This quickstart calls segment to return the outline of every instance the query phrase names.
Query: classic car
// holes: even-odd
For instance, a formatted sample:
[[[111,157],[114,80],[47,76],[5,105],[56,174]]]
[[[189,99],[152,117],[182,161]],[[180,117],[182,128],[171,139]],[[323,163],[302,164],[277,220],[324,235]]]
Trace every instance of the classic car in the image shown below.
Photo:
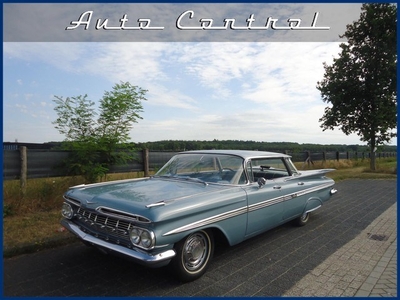
[[[195,280],[204,274],[212,258],[216,240],[224,239],[229,245],[234,245],[286,222],[292,221],[301,226],[306,224],[309,219],[310,213],[321,207],[336,191],[333,180],[325,176],[331,169],[298,171],[288,155],[270,152],[230,150],[183,151],[172,157],[154,176],[138,179],[123,180],[75,186],[70,188],[64,195],[61,224],[88,245],[94,246],[108,253],[120,254],[138,263],[151,267],[160,267],[168,264],[180,280],[185,281]]]

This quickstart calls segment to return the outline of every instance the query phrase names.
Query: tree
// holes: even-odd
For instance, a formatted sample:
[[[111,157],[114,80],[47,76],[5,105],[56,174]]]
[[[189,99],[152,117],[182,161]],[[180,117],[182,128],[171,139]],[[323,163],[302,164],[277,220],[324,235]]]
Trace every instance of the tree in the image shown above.
[[[132,86],[129,82],[122,82],[113,86],[112,91],[106,91],[99,103],[99,113],[94,109],[95,102],[87,99],[87,95],[74,97],[67,97],[64,101],[63,97],[55,96],[54,102],[56,103],[55,111],[57,112],[58,117],[53,123],[58,131],[65,136],[65,140],[63,144],[64,149],[71,150],[71,154],[66,163],[69,174],[77,175],[78,174],[83,175],[87,181],[92,182],[96,181],[99,177],[105,175],[111,164],[119,163],[123,163],[132,158],[133,143],[129,143],[129,133],[133,125],[138,119],[142,119],[140,113],[143,111],[142,102],[146,100],[145,95],[147,91],[136,86]],[[117,151],[122,149],[126,151]]]
[[[317,83],[317,88],[321,93],[323,101],[332,105],[325,108],[324,114],[320,120],[323,130],[332,129],[339,127],[347,136],[351,133],[357,133],[362,141],[367,142],[371,153],[371,170],[376,170],[375,155],[376,147],[389,141],[398,134],[392,131],[397,127],[396,69],[397,59],[396,45],[397,9],[395,5],[384,3],[362,4],[360,19],[347,26],[347,30],[341,37],[347,38],[347,42],[340,44],[341,52],[339,58],[335,58],[332,65],[324,64],[325,73],[323,80]]]

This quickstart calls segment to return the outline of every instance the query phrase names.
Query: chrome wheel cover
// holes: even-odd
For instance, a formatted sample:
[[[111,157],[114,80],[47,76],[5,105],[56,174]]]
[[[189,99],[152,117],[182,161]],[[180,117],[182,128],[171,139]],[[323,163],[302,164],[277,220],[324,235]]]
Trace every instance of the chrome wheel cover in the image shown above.
[[[184,245],[182,253],[182,259],[183,265],[188,272],[196,272],[202,269],[202,268],[209,259],[210,251],[210,246],[208,237],[201,232],[197,232],[188,237]]]
[[[309,213],[305,213],[301,216],[300,220],[303,222],[306,222],[307,221],[309,217]]]

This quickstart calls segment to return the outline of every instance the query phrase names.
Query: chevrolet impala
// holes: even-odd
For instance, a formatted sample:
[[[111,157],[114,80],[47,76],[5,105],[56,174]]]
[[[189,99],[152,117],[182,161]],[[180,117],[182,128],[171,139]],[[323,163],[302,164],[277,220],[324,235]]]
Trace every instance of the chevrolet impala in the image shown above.
[[[138,263],[151,267],[169,266],[181,281],[192,281],[202,276],[210,264],[217,239],[223,239],[230,245],[234,245],[289,221],[303,227],[309,220],[310,213],[319,208],[336,193],[333,180],[325,176],[334,169],[298,171],[288,155],[272,152],[229,150],[182,151],[173,157],[153,176],[139,179],[131,179],[75,186],[70,188],[64,195],[64,202],[62,208],[62,225],[85,243],[108,253],[119,254]]]

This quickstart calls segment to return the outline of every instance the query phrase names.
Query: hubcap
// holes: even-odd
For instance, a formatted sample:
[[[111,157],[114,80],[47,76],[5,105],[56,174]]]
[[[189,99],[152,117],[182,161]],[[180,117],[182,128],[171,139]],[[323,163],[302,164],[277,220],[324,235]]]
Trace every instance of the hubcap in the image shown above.
[[[207,259],[208,245],[206,238],[203,234],[197,233],[188,238],[184,246],[183,259],[184,264],[187,270],[191,271],[195,271],[201,267]]]
[[[303,222],[307,220],[308,216],[308,213],[304,213],[301,217],[301,221],[303,221]]]

